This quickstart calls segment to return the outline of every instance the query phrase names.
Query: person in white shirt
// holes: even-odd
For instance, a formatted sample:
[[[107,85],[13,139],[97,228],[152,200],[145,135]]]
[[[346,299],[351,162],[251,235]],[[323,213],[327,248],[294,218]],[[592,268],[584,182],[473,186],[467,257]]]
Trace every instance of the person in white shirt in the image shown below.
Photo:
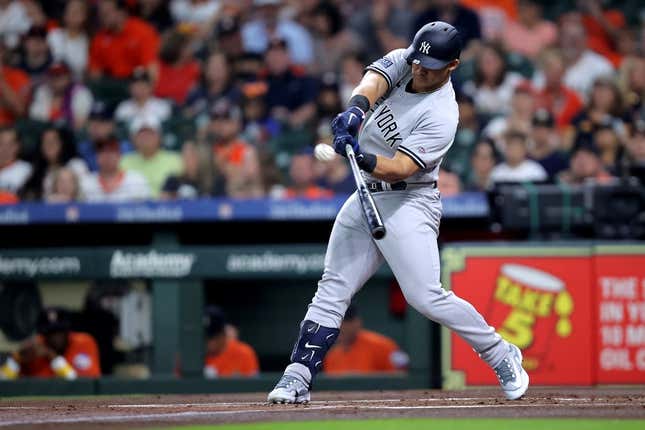
[[[7,191],[11,193],[16,194],[20,191],[32,174],[33,169],[30,163],[17,159],[20,148],[20,145],[16,131],[12,128],[0,128],[0,190]]]
[[[0,37],[10,49],[16,48],[20,41],[21,36],[28,31],[32,24],[31,20],[23,3],[17,0],[0,0]]]
[[[120,144],[114,137],[96,141],[98,171],[86,176],[81,183],[82,195],[87,202],[117,202],[140,201],[151,198],[151,192],[146,179],[143,175],[135,171],[124,171],[119,166],[121,157]]]
[[[270,40],[275,37],[285,40],[289,50],[289,55],[292,62],[299,65],[311,65],[314,61],[314,49],[313,40],[309,30],[293,20],[282,16],[280,12],[284,2],[280,0],[253,0],[257,18],[247,22],[242,26],[241,33],[244,51],[261,54],[267,50]]]
[[[477,56],[474,79],[466,82],[462,88],[463,92],[472,97],[478,112],[487,115],[507,114],[511,109],[511,102],[515,89],[524,79],[520,74],[508,70],[508,65],[506,60],[505,53],[500,45],[492,43],[486,43],[482,47]]]
[[[153,96],[153,87],[149,73],[144,67],[136,67],[131,78],[130,89],[130,94],[131,98],[120,103],[115,112],[115,119],[126,123],[129,125],[134,117],[154,117],[158,122],[163,122],[169,118],[171,113],[171,104],[166,100],[158,98]]]
[[[547,180],[548,175],[542,166],[538,163],[527,158],[528,152],[528,136],[522,132],[514,131],[510,131],[505,134],[505,146],[504,151],[505,161],[494,168],[491,173],[491,180],[493,183],[510,182],[538,182]]]
[[[221,5],[221,1],[217,0],[172,0],[170,3],[170,12],[174,21],[177,23],[187,23],[206,24],[212,21],[220,9]]]
[[[86,29],[88,17],[88,6],[85,0],[71,0],[66,4],[63,19],[63,26],[50,31],[47,36],[47,41],[55,61],[66,63],[72,71],[75,78],[79,80],[83,78],[86,71],[88,62],[89,40]]]
[[[53,63],[48,70],[47,76],[43,83],[37,86],[33,92],[32,98],[29,108],[29,118],[47,122],[64,122],[67,126],[79,131],[85,127],[92,107],[93,97],[89,89],[84,85],[74,81],[70,68],[66,63]]]

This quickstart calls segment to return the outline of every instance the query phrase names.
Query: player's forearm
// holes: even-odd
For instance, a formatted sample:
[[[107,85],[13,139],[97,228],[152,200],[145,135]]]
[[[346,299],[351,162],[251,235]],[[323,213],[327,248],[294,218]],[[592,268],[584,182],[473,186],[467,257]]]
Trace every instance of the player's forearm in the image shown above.
[[[389,158],[382,156],[376,156],[376,165],[371,173],[372,176],[378,179],[391,183],[401,181],[409,177],[417,171],[418,167],[412,163],[409,163],[406,159],[399,157]]]
[[[352,92],[352,96],[361,95],[365,97],[369,100],[370,106],[374,105],[374,103],[388,91],[387,83],[383,77],[376,72],[368,71],[363,77],[360,83]]]

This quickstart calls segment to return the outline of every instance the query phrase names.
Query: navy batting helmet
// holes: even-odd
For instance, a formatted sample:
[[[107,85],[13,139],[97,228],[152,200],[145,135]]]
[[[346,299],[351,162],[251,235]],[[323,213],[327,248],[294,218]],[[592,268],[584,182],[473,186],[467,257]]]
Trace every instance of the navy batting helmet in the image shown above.
[[[452,61],[459,58],[462,47],[462,42],[458,31],[450,24],[440,21],[435,21],[425,25],[416,33],[413,41],[406,51],[406,61],[410,64],[417,64],[429,69],[440,69],[444,67]]]

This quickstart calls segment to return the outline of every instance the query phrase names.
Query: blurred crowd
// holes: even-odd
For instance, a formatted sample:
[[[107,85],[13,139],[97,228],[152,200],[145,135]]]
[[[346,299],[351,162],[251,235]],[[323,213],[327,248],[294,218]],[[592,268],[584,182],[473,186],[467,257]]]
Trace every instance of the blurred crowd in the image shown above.
[[[606,183],[625,176],[645,177],[645,31],[645,14],[637,1],[621,1],[618,9],[612,2],[596,0],[555,2],[524,0],[234,0],[0,0],[0,205],[27,200],[112,202],[223,196],[233,198],[325,198],[354,191],[350,172],[342,157],[325,163],[314,159],[312,148],[318,142],[331,142],[330,119],[344,107],[367,65],[390,50],[408,46],[416,30],[429,21],[440,20],[455,24],[465,43],[460,65],[452,79],[459,99],[460,121],[454,145],[444,161],[439,182],[444,196],[467,190],[487,190],[500,182]]]

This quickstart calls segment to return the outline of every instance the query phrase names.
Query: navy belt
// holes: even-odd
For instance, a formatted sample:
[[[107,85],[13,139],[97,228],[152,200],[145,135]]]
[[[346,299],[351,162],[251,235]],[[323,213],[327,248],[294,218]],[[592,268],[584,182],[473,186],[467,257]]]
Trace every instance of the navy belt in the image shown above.
[[[397,191],[409,189],[416,189],[425,187],[429,187],[433,189],[437,188],[437,181],[425,182],[412,182],[401,181],[389,184],[382,182],[366,182],[367,187],[370,192]]]

